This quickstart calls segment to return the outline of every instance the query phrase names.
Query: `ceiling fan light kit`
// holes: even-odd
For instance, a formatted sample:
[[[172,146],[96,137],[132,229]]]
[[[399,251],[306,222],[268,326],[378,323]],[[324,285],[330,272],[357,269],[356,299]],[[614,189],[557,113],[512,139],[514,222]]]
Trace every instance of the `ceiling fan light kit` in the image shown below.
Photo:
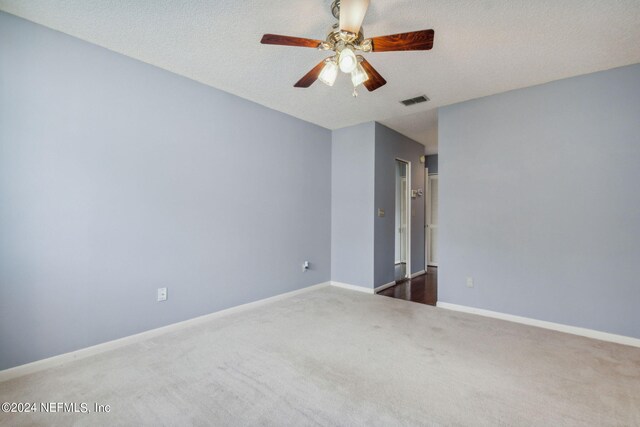
[[[351,78],[354,88],[362,84],[370,78],[364,69],[364,67],[360,64],[359,60],[355,68],[351,73]]]
[[[340,69],[343,73],[351,73],[355,69],[357,64],[357,60],[354,51],[350,47],[346,46],[339,52],[338,61]]]
[[[327,60],[319,75],[318,79],[322,82],[329,86],[333,86],[337,77],[339,68],[334,60]]]
[[[359,51],[364,53],[377,52],[424,50],[430,50],[433,46],[434,30],[424,30],[365,39],[362,30],[362,23],[369,5],[369,0],[334,0],[331,6],[332,15],[339,21],[333,25],[325,41],[271,34],[265,34],[261,40],[261,44],[268,44],[316,48],[322,51],[333,51],[335,54],[319,63],[293,86],[299,88],[306,88],[318,80],[330,86],[334,84],[338,74],[338,70],[351,75],[351,80],[354,87],[353,96],[357,96],[356,88],[363,84],[368,91],[373,91],[386,84],[386,80],[379,74],[363,56],[355,53]]]

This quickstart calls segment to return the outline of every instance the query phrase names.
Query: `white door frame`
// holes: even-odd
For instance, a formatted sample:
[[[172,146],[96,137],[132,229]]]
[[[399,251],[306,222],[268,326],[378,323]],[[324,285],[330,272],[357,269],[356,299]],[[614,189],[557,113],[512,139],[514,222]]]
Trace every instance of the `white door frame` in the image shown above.
[[[410,161],[400,158],[396,157],[395,160],[405,163],[407,165],[407,169],[406,174],[407,174],[406,197],[406,212],[407,218],[406,225],[407,223],[406,238],[406,278],[410,278],[412,273],[411,272],[411,232],[412,212],[411,205],[412,201],[411,194],[411,187],[412,189],[411,178],[412,166]],[[395,213],[395,207],[394,210]]]
[[[430,198],[429,175],[429,169],[425,167],[424,194],[424,245],[425,243],[424,252],[424,260],[425,272],[428,268],[429,254],[429,234],[430,212],[429,206]]]
[[[430,254],[429,251],[431,247],[431,229],[434,227],[431,227],[432,220],[431,215],[432,215],[431,196],[431,179],[440,181],[437,173],[429,176],[427,169],[427,173],[425,177],[425,185],[426,189],[425,194],[426,195],[425,200],[425,267],[433,266],[436,267],[438,266],[437,260],[435,263],[429,263]],[[435,228],[437,229],[437,224]]]

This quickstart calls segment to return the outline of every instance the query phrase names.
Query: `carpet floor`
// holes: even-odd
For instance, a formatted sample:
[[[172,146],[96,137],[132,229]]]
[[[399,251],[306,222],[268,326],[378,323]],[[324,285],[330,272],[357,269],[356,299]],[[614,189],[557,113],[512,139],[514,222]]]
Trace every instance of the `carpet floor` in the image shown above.
[[[607,425],[640,425],[640,349],[374,295],[330,287],[313,290],[241,312],[219,317],[198,325],[33,374],[0,383],[0,402],[85,402],[92,411],[94,403],[111,405],[108,413],[51,413],[9,414],[0,412],[0,425],[126,425],[173,426],[196,425],[352,426],[429,425],[516,425],[520,426]]]

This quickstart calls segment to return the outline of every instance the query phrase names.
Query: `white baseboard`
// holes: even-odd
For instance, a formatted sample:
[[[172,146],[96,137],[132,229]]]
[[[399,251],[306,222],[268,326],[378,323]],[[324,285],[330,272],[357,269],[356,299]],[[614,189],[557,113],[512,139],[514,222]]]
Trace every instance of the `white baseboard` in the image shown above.
[[[386,284],[382,285],[379,286],[374,289],[374,293],[377,293],[388,288],[396,285],[396,281],[393,281]]]
[[[410,278],[414,278],[422,275],[426,273],[425,269],[420,271],[416,272],[412,274],[411,274]]]
[[[82,359],[121,347],[150,339],[164,334],[207,322],[215,318],[251,309],[269,303],[284,299],[303,293],[333,284],[332,282],[325,282],[248,303],[221,310],[213,313],[201,316],[143,332],[59,355],[0,371],[0,382],[40,371],[67,363],[71,361]]]
[[[330,284],[332,286],[338,287],[351,290],[370,294],[374,294],[374,289],[372,288],[368,288],[361,286],[344,283],[341,282],[331,281]]]
[[[567,325],[503,313],[460,305],[443,302],[437,302],[437,307],[445,309],[474,314],[528,325],[557,331],[610,342],[636,347],[640,347],[640,339],[632,337],[625,336],[584,328]]]

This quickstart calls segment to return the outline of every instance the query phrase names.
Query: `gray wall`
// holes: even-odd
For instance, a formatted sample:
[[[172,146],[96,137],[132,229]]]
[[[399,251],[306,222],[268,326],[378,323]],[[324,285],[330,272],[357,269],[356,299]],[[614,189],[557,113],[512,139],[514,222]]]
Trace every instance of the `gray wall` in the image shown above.
[[[376,122],[375,127],[375,209],[381,208],[385,210],[385,217],[375,217],[375,253],[374,258],[375,266],[374,283],[376,287],[394,281],[395,245],[395,185],[396,157],[411,162],[411,189],[424,189],[425,169],[419,158],[424,154],[424,146]],[[411,200],[411,274],[424,270],[424,206],[425,202],[424,195]]]
[[[640,64],[487,97],[439,109],[439,154],[442,158],[440,177],[440,231],[439,294],[442,301],[583,327],[640,338],[640,192]],[[465,287],[465,276],[474,276],[475,288]]]
[[[424,152],[424,146],[378,123],[370,122],[333,131],[332,140],[332,244],[331,249],[332,280],[345,283],[372,288],[394,281],[395,242],[395,159],[400,158],[410,161],[412,165],[412,189],[424,188],[424,167],[419,161]],[[424,269],[424,197],[412,200],[411,259],[412,272],[417,272]],[[385,209],[385,217],[377,217],[377,208]]]
[[[430,156],[426,156],[426,160],[425,167],[428,168],[428,171],[430,175],[434,174],[438,174],[438,155],[428,155]]]
[[[231,95],[0,12],[0,370],[328,280],[330,276],[331,132]],[[157,287],[169,288],[169,300],[160,304],[155,301]],[[302,274],[302,261],[309,260],[313,269]]]
[[[345,283],[372,288],[374,281],[374,171],[375,139],[376,123],[371,122],[333,131],[332,140],[332,197],[331,252],[332,280]]]

